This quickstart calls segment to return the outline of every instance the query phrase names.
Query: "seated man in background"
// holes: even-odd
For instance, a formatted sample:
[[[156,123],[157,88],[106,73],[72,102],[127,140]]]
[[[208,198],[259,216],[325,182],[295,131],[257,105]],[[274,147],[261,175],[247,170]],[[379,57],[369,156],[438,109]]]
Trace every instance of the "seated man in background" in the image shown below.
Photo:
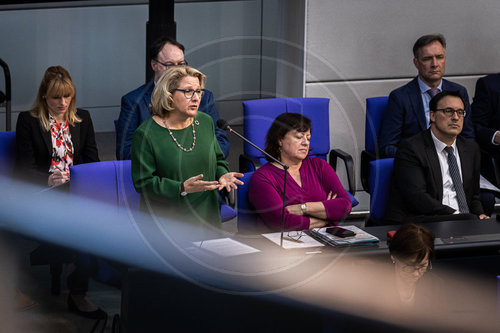
[[[430,127],[429,108],[429,100],[439,92],[444,90],[453,91],[458,91],[465,103],[465,110],[467,115],[464,121],[464,127],[461,135],[467,138],[474,138],[474,133],[469,114],[470,114],[469,97],[464,86],[442,79],[445,72],[446,56],[445,50],[446,46],[446,39],[440,34],[422,36],[416,41],[413,47],[414,58],[413,62],[418,71],[418,76],[407,84],[395,90],[390,93],[387,107],[383,115],[379,136],[380,154],[384,157],[394,157],[399,144],[404,139],[412,136]]]
[[[154,72],[154,79],[146,84],[128,93],[122,97],[121,104],[121,109],[117,125],[116,150],[116,157],[118,160],[127,159],[131,159],[131,152],[130,152],[133,133],[142,122],[151,117],[150,105],[151,103],[151,95],[154,87],[161,76],[169,67],[187,65],[187,63],[184,58],[184,46],[175,40],[169,37],[162,37],[152,44],[150,51],[151,60],[151,66]],[[212,117],[215,127],[215,132],[217,140],[226,159],[229,153],[229,142],[225,131],[218,128],[216,125],[219,116],[214,103],[212,91],[204,90],[199,107],[199,111],[206,113]]]
[[[476,85],[475,94],[472,105],[472,113],[471,117],[475,130],[476,136],[476,140],[482,149],[498,160],[500,159],[500,74],[492,74],[478,79]],[[498,185],[495,176],[494,170],[489,170],[482,165],[483,175],[489,180]]]
[[[387,224],[397,224],[410,220],[416,223],[460,219],[490,218],[485,215],[479,198],[480,156],[480,150],[475,142],[459,136],[462,130],[465,114],[465,104],[459,92],[442,91],[430,100],[430,128],[402,142],[397,151],[394,162],[394,170],[388,204],[384,219]]]

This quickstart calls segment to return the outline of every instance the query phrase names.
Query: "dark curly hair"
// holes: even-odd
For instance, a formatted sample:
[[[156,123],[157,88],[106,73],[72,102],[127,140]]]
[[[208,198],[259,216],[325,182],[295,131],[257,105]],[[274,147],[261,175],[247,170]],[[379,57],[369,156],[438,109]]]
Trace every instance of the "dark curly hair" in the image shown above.
[[[276,118],[273,122],[267,133],[266,138],[266,146],[265,151],[274,157],[281,161],[281,154],[280,150],[279,141],[282,140],[289,131],[296,130],[299,132],[305,132],[311,129],[311,120],[303,115],[296,113],[283,113]],[[273,161],[267,157],[266,158],[269,162]]]

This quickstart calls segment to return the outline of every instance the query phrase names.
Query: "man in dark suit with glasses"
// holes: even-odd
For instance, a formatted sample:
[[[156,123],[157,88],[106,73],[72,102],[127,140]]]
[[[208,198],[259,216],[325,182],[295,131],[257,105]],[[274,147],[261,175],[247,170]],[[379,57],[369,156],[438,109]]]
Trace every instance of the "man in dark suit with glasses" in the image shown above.
[[[465,103],[459,91],[442,91],[433,97],[429,103],[430,111],[430,128],[402,142],[399,147],[394,160],[394,169],[388,204],[383,222],[390,224],[396,224],[411,221],[417,223],[461,219],[478,219],[490,218],[484,214],[479,196],[480,160],[480,149],[474,141],[458,136],[462,131],[466,114]]]
[[[121,98],[121,109],[116,130],[117,134],[116,141],[116,158],[119,160],[126,159],[130,159],[130,151],[133,134],[139,125],[145,120],[151,117],[150,107],[151,101],[151,95],[156,83],[164,72],[169,68],[173,66],[177,66],[188,65],[184,57],[184,46],[171,37],[162,37],[153,43],[150,50],[151,62],[151,67],[154,73],[153,80],[128,93]],[[199,111],[209,114],[212,118],[214,122],[216,136],[222,151],[227,159],[229,152],[229,141],[225,131],[217,127],[216,123],[219,118],[219,115],[215,106],[212,91],[205,90],[202,95],[201,101],[199,107]]]

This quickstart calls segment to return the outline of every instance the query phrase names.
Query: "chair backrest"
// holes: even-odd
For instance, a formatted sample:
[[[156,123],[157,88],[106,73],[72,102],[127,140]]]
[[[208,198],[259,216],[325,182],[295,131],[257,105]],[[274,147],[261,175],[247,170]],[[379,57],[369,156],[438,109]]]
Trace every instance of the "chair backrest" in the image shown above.
[[[14,169],[15,162],[16,158],[16,131],[7,131],[5,132],[0,132],[0,174],[7,177],[11,176]]]
[[[378,154],[378,136],[380,128],[382,116],[385,110],[388,103],[388,96],[383,96],[381,97],[374,97],[366,99],[366,107],[365,130],[365,150]]]
[[[370,218],[376,222],[381,220],[384,216],[389,196],[389,194],[393,169],[394,158],[387,158],[371,161],[370,164],[370,175],[369,179],[370,191]]]
[[[71,194],[78,194],[78,195],[114,205],[118,208],[123,209],[128,209],[139,210],[140,206],[140,196],[135,190],[133,186],[131,174],[131,160],[123,160],[121,161],[107,161],[75,165],[70,168],[71,175],[70,186],[70,190]]]
[[[237,212],[238,216],[237,225],[239,232],[251,232],[256,230],[257,222],[257,216],[255,211],[248,198],[249,188],[251,178],[254,172],[246,172],[242,178],[240,178],[245,184],[238,186],[237,193]]]
[[[265,137],[272,123],[277,116],[286,112],[293,113],[300,113],[312,120],[312,133],[311,146],[312,150],[309,155],[325,159],[330,149],[329,122],[329,98],[277,98],[275,99],[262,99],[246,101],[243,102],[244,112],[244,136],[261,148],[265,148]],[[262,165],[266,163],[263,154],[249,144],[244,143],[244,154],[253,158],[260,160]]]

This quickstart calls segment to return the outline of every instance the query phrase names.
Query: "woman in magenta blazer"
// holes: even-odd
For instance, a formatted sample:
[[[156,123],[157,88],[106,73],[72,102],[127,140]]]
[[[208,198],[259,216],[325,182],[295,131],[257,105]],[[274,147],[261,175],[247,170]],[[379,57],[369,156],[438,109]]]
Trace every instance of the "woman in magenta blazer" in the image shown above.
[[[307,230],[333,224],[342,219],[351,212],[351,202],[347,193],[342,186],[333,168],[323,159],[312,157],[308,157],[311,134],[311,122],[308,118],[296,113],[283,113],[275,119],[266,136],[266,151],[283,163],[289,166],[287,179],[285,211],[285,230]],[[279,164],[270,161],[255,172],[250,182],[249,199],[259,214],[260,223],[272,230],[280,230],[281,223],[284,170]]]

